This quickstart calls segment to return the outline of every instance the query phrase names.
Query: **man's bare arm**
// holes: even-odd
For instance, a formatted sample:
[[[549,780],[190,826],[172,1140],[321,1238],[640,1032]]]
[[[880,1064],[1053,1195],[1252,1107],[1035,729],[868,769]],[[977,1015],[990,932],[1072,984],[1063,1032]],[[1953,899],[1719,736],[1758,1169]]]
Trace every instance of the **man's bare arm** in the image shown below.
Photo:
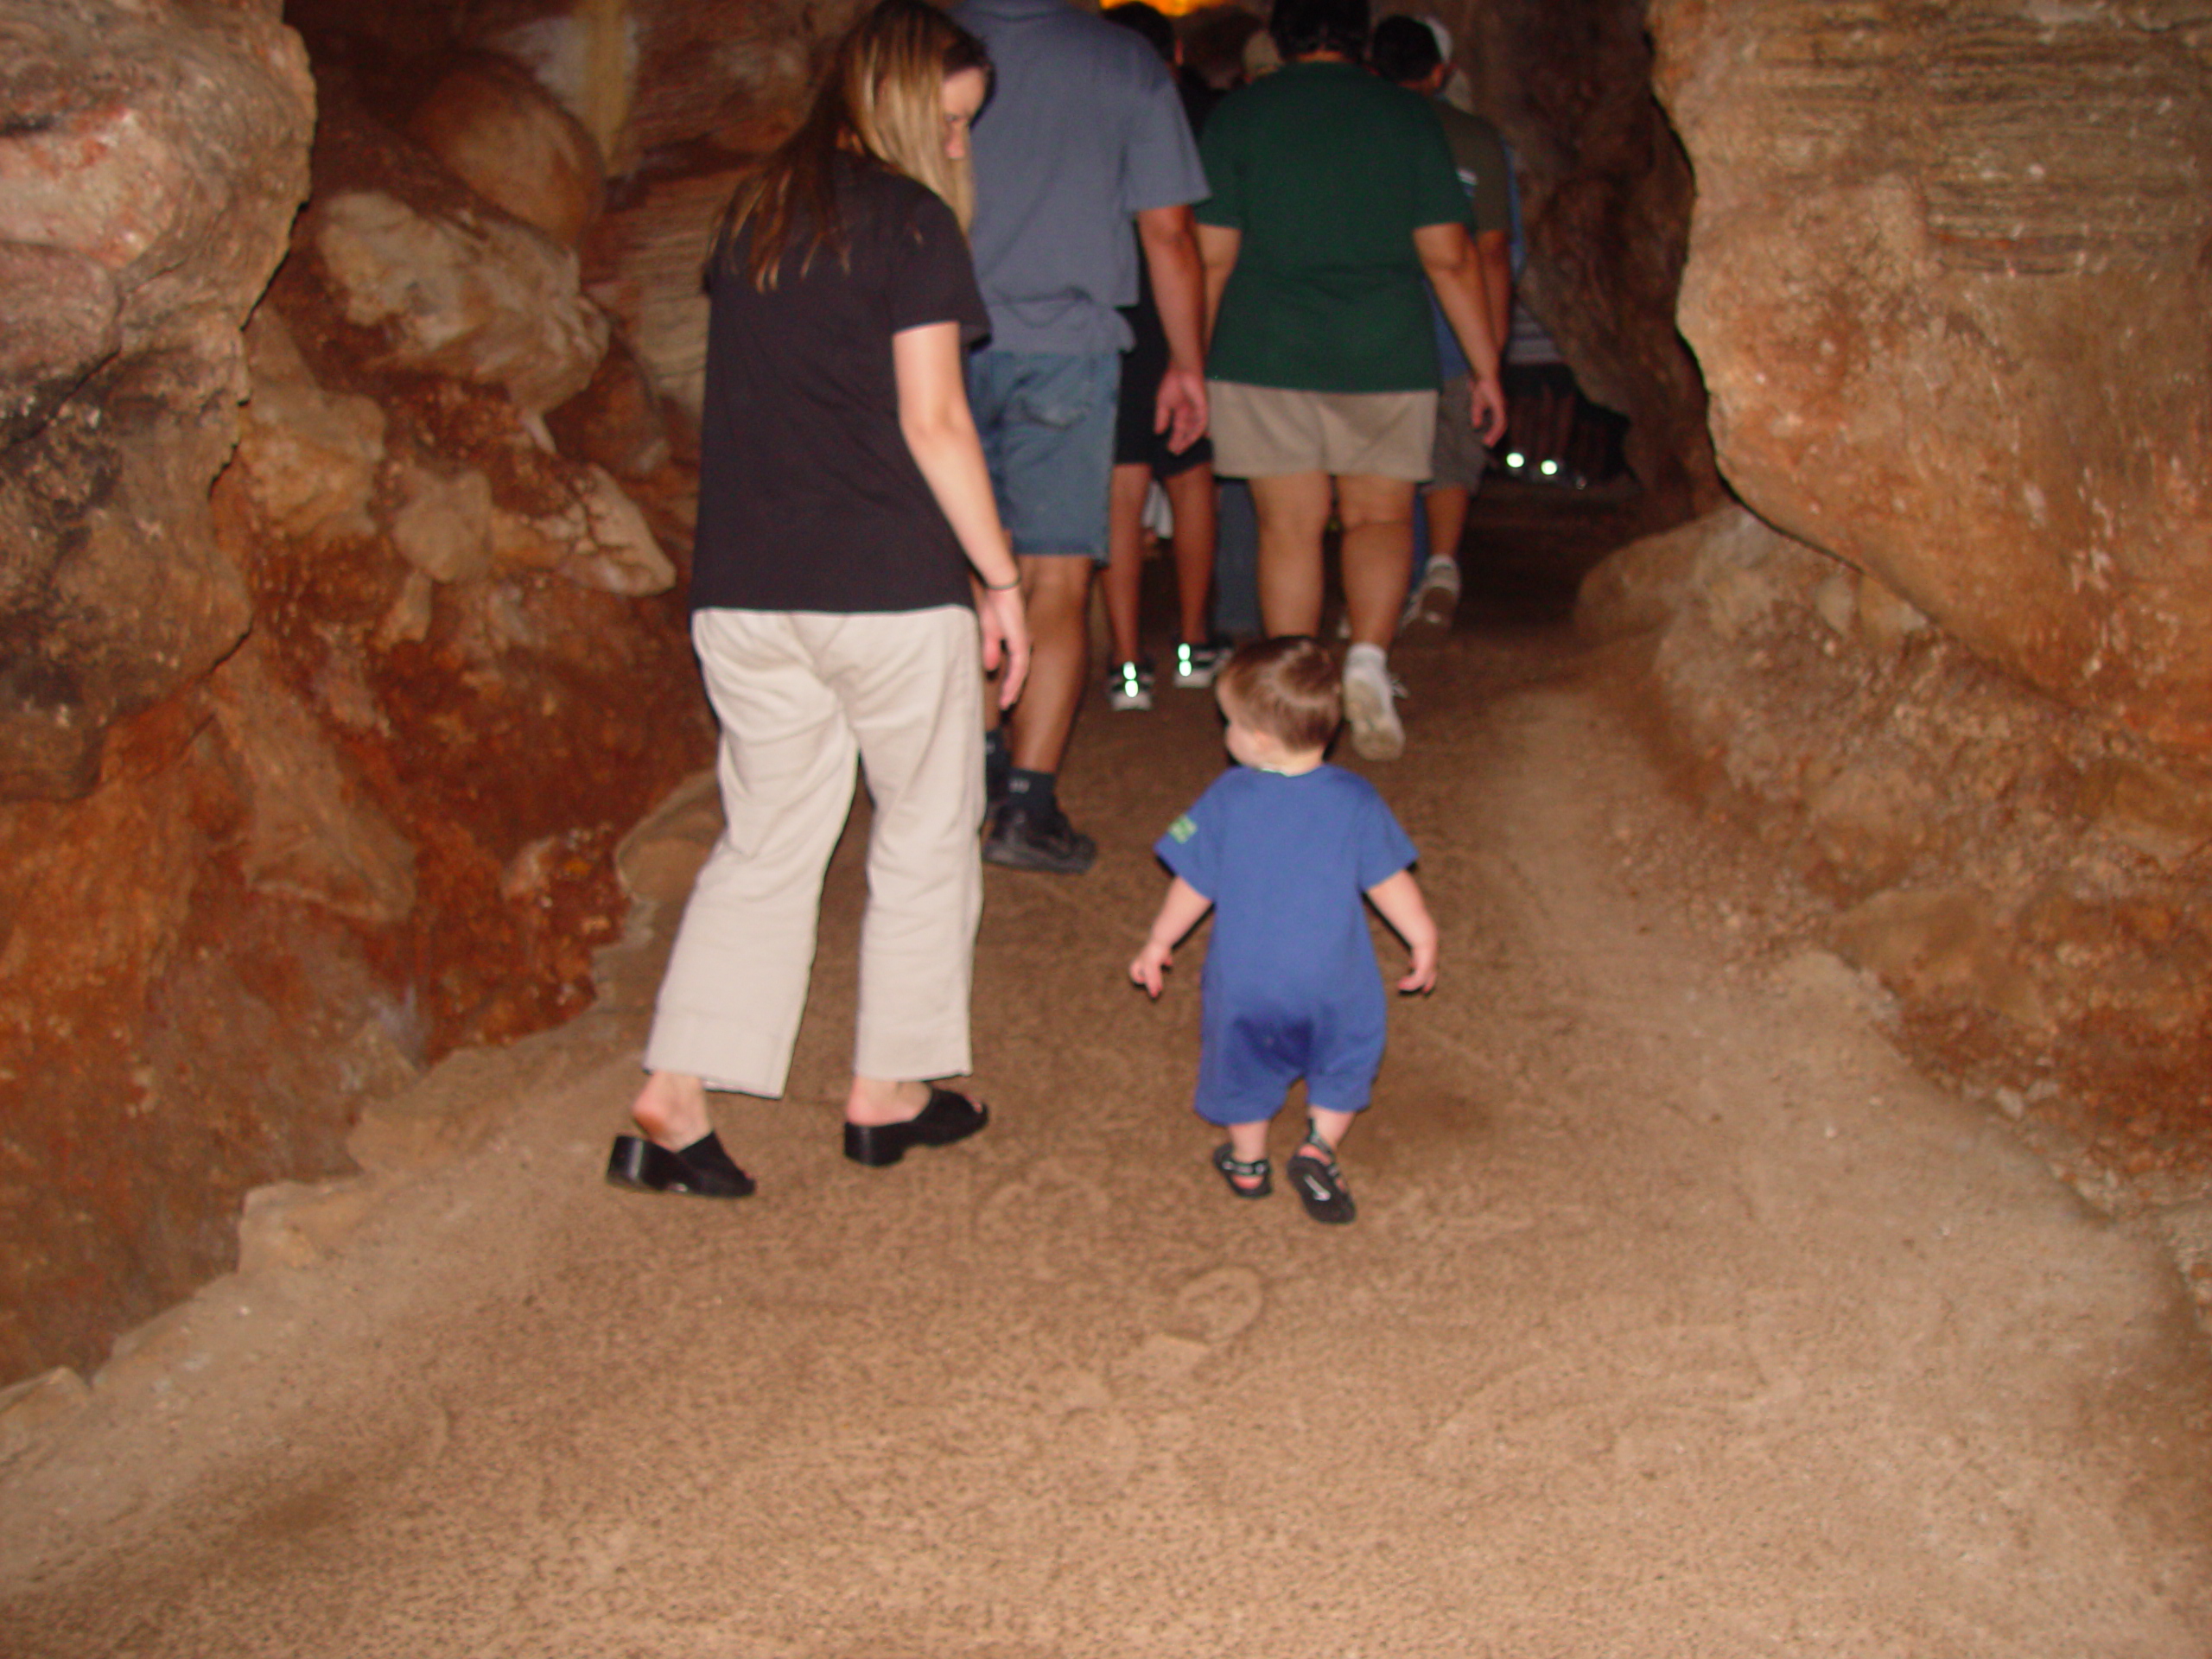
[[[1170,450],[1180,453],[1204,435],[1209,415],[1205,382],[1205,292],[1203,269],[1192,208],[1181,206],[1141,210],[1135,217],[1155,302],[1169,346],[1169,365],[1159,389],[1154,430],[1167,433]]]

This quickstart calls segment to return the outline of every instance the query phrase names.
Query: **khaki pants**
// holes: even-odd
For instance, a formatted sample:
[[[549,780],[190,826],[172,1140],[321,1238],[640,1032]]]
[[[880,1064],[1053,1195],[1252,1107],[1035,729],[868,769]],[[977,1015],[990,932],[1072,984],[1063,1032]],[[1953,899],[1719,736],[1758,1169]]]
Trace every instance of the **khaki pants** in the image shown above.
[[[982,809],[980,647],[975,614],[960,607],[920,612],[851,615],[706,610],[694,615],[692,634],[722,734],[717,766],[727,826],[696,880],[663,983],[645,1056],[647,1068],[698,1076],[712,1087],[773,1097],[784,1090],[811,969],[823,874],[850,810],[857,756],[874,804],[861,953],[855,1073],[894,1081],[962,1075],[970,1070],[969,1019],[973,944],[982,891],[976,832]]]

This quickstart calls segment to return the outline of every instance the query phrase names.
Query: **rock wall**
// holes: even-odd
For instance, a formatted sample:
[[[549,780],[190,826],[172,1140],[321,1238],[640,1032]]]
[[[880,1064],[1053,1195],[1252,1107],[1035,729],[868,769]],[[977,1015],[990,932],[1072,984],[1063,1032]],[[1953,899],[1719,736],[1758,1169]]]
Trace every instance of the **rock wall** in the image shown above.
[[[240,1195],[268,1182],[339,1171],[353,1117],[455,1044],[500,1040],[567,1016],[588,996],[589,953],[620,921],[610,848],[647,804],[705,757],[709,728],[683,636],[680,589],[692,491],[687,428],[641,380],[608,315],[583,293],[576,249],[604,189],[589,134],[523,74],[446,58],[314,65],[270,4],[0,1],[0,1378],[97,1358],[109,1338],[232,1262]],[[480,159],[529,134],[563,168],[504,178]]]
[[[1694,191],[1689,163],[1651,92],[1651,56],[1641,0],[1459,0],[1434,9],[1455,36],[1455,56],[1471,77],[1476,106],[1497,124],[1516,155],[1527,251],[1521,296],[1544,321],[1588,396],[1630,417],[1626,459],[1647,493],[1648,521],[1658,526],[1714,509],[1724,499],[1706,425],[1705,388],[1675,327],[1675,314]]]
[[[1939,8],[1885,0],[1840,9],[1808,0],[1655,0],[1657,84],[1695,168],[1698,199],[1680,320],[1704,370],[1722,469],[1741,498],[1776,525],[1875,575],[1980,656],[2070,704],[2189,752],[2212,750],[2212,499],[2204,484],[2212,423],[2212,33],[2200,8],[2171,0],[2058,6],[1971,0]]]
[[[1932,1071],[2069,1141],[2155,1206],[2195,1188],[2212,1168],[2212,1096],[2205,1086],[2212,1028],[2212,768],[2076,714],[1980,659],[1881,582],[1732,507],[1620,550],[1586,579],[1577,621],[1594,639],[1643,638],[1650,653],[1637,697],[1718,823],[1733,822],[1767,842],[1815,900],[1801,909],[1779,888],[1763,896],[1761,926],[1784,940],[1817,940],[1876,977],[1898,999],[1903,1035]]]

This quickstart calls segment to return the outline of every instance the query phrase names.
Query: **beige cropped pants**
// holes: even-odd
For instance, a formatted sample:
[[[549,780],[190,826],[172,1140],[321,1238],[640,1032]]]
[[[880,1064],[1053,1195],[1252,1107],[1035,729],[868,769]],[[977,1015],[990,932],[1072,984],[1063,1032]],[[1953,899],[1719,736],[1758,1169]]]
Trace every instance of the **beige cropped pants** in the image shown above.
[[[660,991],[645,1058],[648,1069],[698,1076],[711,1087],[772,1097],[783,1093],[810,976],[823,874],[850,811],[857,757],[874,804],[861,950],[855,1073],[887,1080],[932,1079],[969,1071],[972,953],[982,892],[976,830],[982,810],[980,644],[976,616],[963,607],[855,616],[706,609],[694,615],[692,635],[721,733],[717,766],[727,826],[695,882]]]

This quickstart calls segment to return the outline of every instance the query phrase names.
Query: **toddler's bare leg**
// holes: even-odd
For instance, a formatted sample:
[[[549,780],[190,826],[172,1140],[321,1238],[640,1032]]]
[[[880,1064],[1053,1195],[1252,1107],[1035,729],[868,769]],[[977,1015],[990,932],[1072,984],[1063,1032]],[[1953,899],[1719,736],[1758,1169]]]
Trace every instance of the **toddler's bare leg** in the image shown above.
[[[1326,1142],[1332,1156],[1343,1136],[1354,1120],[1356,1114],[1315,1108],[1309,1110],[1309,1118],[1313,1133]]]

